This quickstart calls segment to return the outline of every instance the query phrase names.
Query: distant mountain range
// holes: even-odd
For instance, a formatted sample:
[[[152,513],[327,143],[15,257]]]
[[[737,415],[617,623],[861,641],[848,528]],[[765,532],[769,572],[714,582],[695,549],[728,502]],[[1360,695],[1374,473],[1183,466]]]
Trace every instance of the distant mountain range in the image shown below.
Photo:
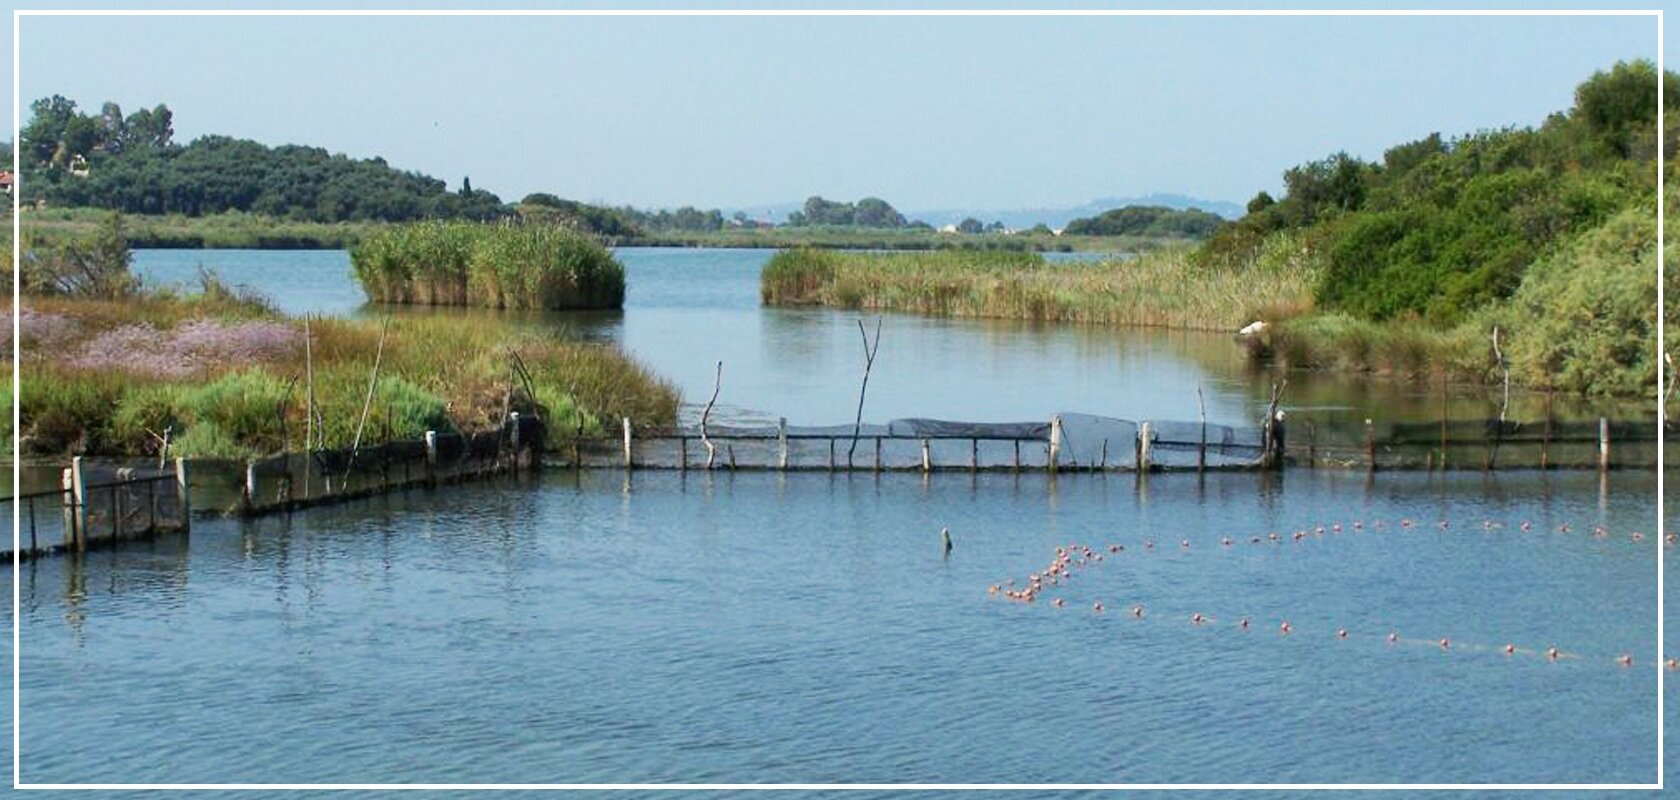
[[[1095,216],[1109,210],[1129,206],[1161,206],[1177,209],[1197,208],[1229,219],[1240,218],[1246,209],[1238,203],[1202,199],[1171,193],[1153,193],[1145,196],[1099,198],[1078,206],[1054,208],[1010,209],[963,209],[903,210],[905,218],[924,221],[936,227],[957,223],[969,217],[988,223],[998,221],[1011,228],[1022,229],[1041,223],[1060,230],[1072,219]],[[804,207],[802,201],[726,209],[725,216],[741,210],[751,218],[781,223],[787,219],[788,214]]]

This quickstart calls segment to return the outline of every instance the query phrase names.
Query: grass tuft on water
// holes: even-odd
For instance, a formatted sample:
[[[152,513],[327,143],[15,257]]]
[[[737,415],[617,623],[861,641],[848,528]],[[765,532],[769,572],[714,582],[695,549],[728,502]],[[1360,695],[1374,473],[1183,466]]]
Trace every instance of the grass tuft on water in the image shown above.
[[[562,226],[535,223],[501,222],[492,224],[454,221],[428,221],[387,227],[370,232],[350,252],[354,273],[370,300],[385,303],[470,306],[519,309],[615,309],[623,306],[625,286],[623,266],[597,241]]]

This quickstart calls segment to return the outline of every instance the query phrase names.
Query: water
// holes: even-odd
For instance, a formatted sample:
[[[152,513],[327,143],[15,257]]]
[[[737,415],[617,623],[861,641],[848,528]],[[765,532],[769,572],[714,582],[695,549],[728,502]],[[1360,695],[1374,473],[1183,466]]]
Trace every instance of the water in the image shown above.
[[[1656,770],[1655,537],[1636,543],[1627,534],[1654,525],[1654,475],[1494,475],[1342,474],[1156,476],[1141,487],[1129,476],[860,476],[596,472],[396,496],[251,523],[202,520],[189,538],[27,565],[22,576],[22,774],[25,781],[908,781],[1380,781],[1652,781]],[[1055,592],[1069,607],[990,598],[986,587],[1042,569],[1058,544],[1126,545]],[[1290,531],[1344,522],[1344,532],[1290,541]],[[1552,664],[1534,651],[1555,643],[1571,656]],[[950,526],[957,549],[942,557],[939,527]],[[1282,544],[1249,544],[1270,530],[1284,533]],[[1625,651],[1639,659],[1631,670],[1613,663]],[[1136,601],[1148,606],[1142,621],[1125,612]],[[1353,532],[1353,519],[1390,524]],[[1592,538],[1595,523],[1618,536]]]
[[[520,314],[479,310],[367,307],[350,274],[349,259],[343,251],[287,251],[147,250],[136,252],[135,267],[151,283],[193,285],[200,264],[272,298],[285,312],[334,314],[432,313],[512,317],[593,340],[615,341],[681,388],[692,418],[712,392],[716,361],[725,362],[717,412],[725,421],[770,422],[785,415],[792,424],[834,425],[854,419],[863,360],[858,320],[865,319],[873,332],[874,317],[833,310],[764,308],[758,300],[758,275],[771,251],[627,248],[616,251],[627,268],[627,296],[624,311]],[[1277,376],[1253,370],[1230,334],[1050,324],[1005,320],[940,319],[901,314],[881,315],[883,343],[869,383],[865,420],[929,417],[978,421],[1041,421],[1060,411],[1077,411],[1134,419],[1197,420],[1199,387],[1210,422],[1257,425]],[[1344,375],[1298,373],[1291,376],[1285,403],[1300,420],[1318,422],[1437,420],[1443,412],[1440,388],[1398,384]],[[1550,404],[1559,418],[1649,418],[1649,404],[1558,398]],[[1497,416],[1498,393],[1481,387],[1452,387],[1444,409],[1453,419]],[[1519,392],[1513,398],[1512,419],[1538,419],[1549,401]]]
[[[20,578],[24,781],[1369,782],[1641,782],[1655,779],[1658,654],[1680,655],[1680,643],[1656,641],[1655,474],[1294,472],[1283,474],[1155,475],[884,475],[550,472],[537,478],[418,492],[257,521],[200,520],[188,537],[28,565]],[[1041,419],[1059,409],[1189,420],[1201,385],[1213,421],[1252,422],[1268,386],[1224,336],[887,315],[866,418]],[[630,289],[623,313],[521,315],[519,320],[617,343],[679,382],[690,401],[710,394],[713,362],[723,359],[730,415],[826,424],[851,418],[862,357],[854,313],[760,308],[755,284],[764,251],[625,250]],[[350,291],[343,253],[226,254],[143,251],[136,260],[150,279],[192,275],[198,260],[268,293],[287,311],[371,314]],[[1441,405],[1431,392],[1338,377],[1293,375],[1290,406],[1329,415],[1433,415]],[[988,596],[987,587],[1043,569],[1059,544],[1126,545],[1031,605]],[[1485,394],[1456,389],[1449,409],[1488,411]],[[944,558],[937,531],[951,528],[957,549]],[[1554,643],[1567,655],[1553,664],[1539,654]]]

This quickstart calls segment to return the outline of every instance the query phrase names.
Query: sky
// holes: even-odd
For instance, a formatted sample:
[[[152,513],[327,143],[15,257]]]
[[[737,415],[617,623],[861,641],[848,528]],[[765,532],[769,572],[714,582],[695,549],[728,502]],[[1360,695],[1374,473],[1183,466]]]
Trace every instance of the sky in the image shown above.
[[[463,176],[509,201],[539,190],[581,200],[648,207],[741,207],[801,200],[814,194],[836,199],[882,196],[901,209],[1061,207],[1097,199],[1167,192],[1240,203],[1262,190],[1279,193],[1283,169],[1342,150],[1375,160],[1387,147],[1437,132],[1449,135],[1537,122],[1570,106],[1575,85],[1619,60],[1657,57],[1654,17],[936,17],[22,17],[17,32],[20,105],[57,92],[92,110],[113,99],[127,111],[164,102],[173,109],[177,142],[214,132],[276,144],[309,144],[434,175],[457,187]]]

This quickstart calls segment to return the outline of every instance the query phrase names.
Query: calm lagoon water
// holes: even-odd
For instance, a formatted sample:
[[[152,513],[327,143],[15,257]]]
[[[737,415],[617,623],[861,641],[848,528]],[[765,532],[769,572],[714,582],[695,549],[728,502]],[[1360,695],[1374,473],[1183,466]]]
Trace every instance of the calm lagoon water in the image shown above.
[[[24,781],[875,782],[1643,782],[1675,764],[1656,750],[1659,653],[1680,655],[1674,639],[1658,644],[1654,473],[1339,473],[1168,475],[884,475],[550,472],[531,478],[412,493],[252,522],[204,518],[189,537],[28,564],[19,577]],[[1227,337],[889,316],[866,415],[1038,420],[1060,409],[1193,420],[1198,384],[1216,421],[1251,421],[1268,379],[1248,373]],[[712,362],[722,358],[732,415],[825,424],[850,418],[860,363],[855,314],[759,308],[755,282],[763,251],[624,251],[632,282],[623,313],[530,316],[528,322],[622,344],[698,397],[710,391]],[[364,314],[342,253],[145,252],[136,261],[150,279],[190,276],[199,261],[272,295],[286,310]],[[1375,383],[1302,377],[1297,402],[1335,414],[1435,412],[1440,401]],[[1044,568],[1058,546],[1079,542],[1105,554],[1030,605],[987,594]],[[1453,408],[1485,408],[1486,398],[1458,393]],[[937,532],[948,525],[957,547],[945,557]]]
[[[1530,475],[1362,475],[1298,472],[1273,481],[1254,475],[1156,476],[1141,487],[1129,476],[859,476],[551,471],[536,479],[405,495],[249,523],[205,520],[186,538],[28,565],[22,576],[23,769],[26,781],[1649,781],[1656,772],[1655,541],[1627,537],[1653,524],[1653,475]],[[987,587],[1043,569],[1059,544],[1125,545],[1031,605],[988,596]],[[1341,521],[1344,531],[1292,541],[1291,531]],[[945,558],[936,532],[951,528],[957,549]],[[1537,653],[1554,643],[1571,655],[1553,664]],[[1613,662],[1624,651],[1640,659],[1633,669]],[[1275,530],[1284,542],[1249,543]],[[1619,535],[1594,539],[1598,523]]]

